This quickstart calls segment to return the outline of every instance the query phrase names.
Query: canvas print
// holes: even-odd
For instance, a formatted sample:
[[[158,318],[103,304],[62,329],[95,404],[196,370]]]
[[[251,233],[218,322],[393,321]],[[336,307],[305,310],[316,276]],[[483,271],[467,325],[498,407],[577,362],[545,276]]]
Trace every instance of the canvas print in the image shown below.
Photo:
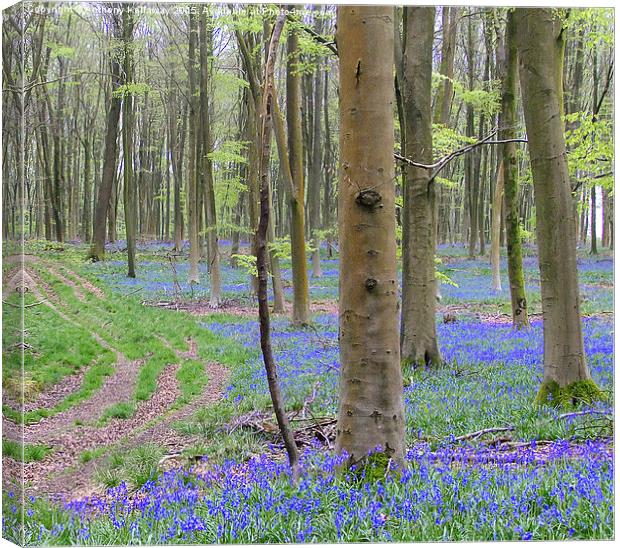
[[[18,545],[149,545],[462,541],[611,540],[614,536],[614,43],[614,8],[447,5],[119,2],[19,1],[2,12],[2,538]]]

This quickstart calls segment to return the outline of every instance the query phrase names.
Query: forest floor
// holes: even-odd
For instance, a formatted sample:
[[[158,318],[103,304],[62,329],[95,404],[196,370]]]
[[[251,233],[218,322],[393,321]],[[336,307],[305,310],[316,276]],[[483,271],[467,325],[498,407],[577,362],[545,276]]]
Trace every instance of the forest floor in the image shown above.
[[[283,391],[303,455],[304,474],[299,488],[289,486],[283,449],[270,408],[269,393],[259,351],[257,311],[247,272],[223,262],[223,304],[217,311],[208,306],[209,276],[201,263],[201,284],[187,286],[187,257],[171,255],[168,242],[140,243],[137,279],[126,278],[124,242],[108,246],[106,262],[84,263],[85,245],[28,242],[22,271],[19,257],[7,255],[3,261],[3,445],[3,537],[17,538],[20,518],[25,511],[25,540],[32,543],[79,544],[194,542],[253,542],[609,538],[613,535],[613,256],[607,252],[592,257],[580,252],[579,265],[585,345],[593,378],[609,395],[609,401],[569,411],[531,405],[542,377],[542,332],[537,258],[527,253],[524,264],[532,328],[518,332],[512,331],[505,258],[502,262],[502,291],[492,292],[489,258],[468,259],[461,246],[439,246],[440,269],[453,283],[442,285],[437,330],[445,366],[437,371],[408,368],[404,373],[409,468],[398,482],[387,477],[371,482],[372,469],[344,478],[334,472],[338,458],[331,455],[338,388],[338,260],[322,250],[322,277],[310,277],[312,325],[304,328],[291,324],[289,311],[272,319],[273,344]],[[25,282],[25,345],[20,340],[19,277]],[[290,260],[282,263],[286,298],[292,299]],[[21,487],[10,480],[20,476],[23,455],[26,505],[20,507]],[[25,388],[23,414],[19,406],[21,386]]]

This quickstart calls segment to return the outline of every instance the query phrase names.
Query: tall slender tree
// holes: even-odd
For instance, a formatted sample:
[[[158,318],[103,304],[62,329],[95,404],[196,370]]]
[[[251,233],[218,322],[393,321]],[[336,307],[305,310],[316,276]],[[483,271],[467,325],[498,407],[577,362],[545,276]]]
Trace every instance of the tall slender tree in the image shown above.
[[[189,52],[188,56],[189,86],[188,92],[189,110],[189,167],[187,181],[187,211],[190,252],[188,280],[190,284],[199,284],[199,275],[198,264],[200,259],[199,228],[199,217],[197,183],[197,171],[196,167],[198,142],[197,137],[197,124],[198,106],[196,98],[197,93],[196,78],[197,61],[196,57],[197,37],[198,32],[197,25],[197,13],[192,10],[189,15]]]
[[[401,354],[403,362],[439,365],[441,361],[436,332],[436,308],[437,284],[435,270],[436,227],[435,182],[430,176],[430,170],[407,164],[405,177],[403,219],[403,253],[401,339]],[[403,83],[401,92],[403,97],[405,120],[405,153],[408,158],[424,164],[432,164],[432,113],[431,109],[432,77],[432,53],[435,7],[404,7],[404,20]]]
[[[209,303],[211,307],[215,308],[219,306],[221,298],[221,286],[220,259],[213,174],[212,162],[209,156],[212,147],[210,105],[209,96],[209,52],[211,48],[212,33],[208,26],[207,6],[202,6],[199,21],[200,88],[200,119],[202,128],[199,159],[201,178],[201,184],[204,195],[205,217],[207,248],[207,260],[210,277],[210,294]]]
[[[562,23],[555,9],[521,8],[515,10],[516,33],[520,63],[520,77],[525,119],[527,129],[536,205],[536,225],[541,283],[544,338],[544,372],[543,383],[537,397],[538,402],[574,403],[599,399],[603,394],[592,380],[586,361],[580,312],[580,295],[578,282],[576,258],[575,220],[564,137],[564,125],[562,119],[562,67],[564,52],[564,32]]]
[[[337,39],[340,62],[340,167],[339,212],[340,264],[339,332],[341,373],[336,445],[336,451],[346,450],[352,463],[364,459],[377,448],[399,464],[404,464],[404,413],[398,332],[398,308],[395,229],[394,127],[393,123],[394,91],[393,8],[388,6],[337,6]]]
[[[305,324],[309,322],[310,315],[309,306],[309,296],[305,236],[305,192],[303,162],[303,142],[301,118],[301,77],[299,67],[299,58],[300,54],[298,32],[295,28],[290,28],[287,40],[287,50],[288,54],[287,63],[286,88],[288,143],[288,152],[292,185],[292,192],[290,196],[292,265],[294,299],[293,304],[293,322],[300,324]]]
[[[522,258],[521,230],[518,195],[519,191],[518,165],[516,147],[516,143],[508,142],[502,146],[502,154],[504,189],[505,228],[508,269],[508,274],[510,289],[513,326],[517,329],[529,326],[527,300],[525,288]],[[502,93],[501,97],[502,107],[499,124],[500,128],[499,135],[502,140],[508,140],[516,138],[517,112],[516,102],[517,96],[518,72],[515,18],[514,10],[508,10],[505,37],[505,52],[502,70]]]
[[[112,90],[109,96],[109,103],[106,124],[106,132],[104,150],[104,158],[101,178],[95,210],[93,232],[93,239],[89,254],[89,258],[95,261],[103,260],[105,253],[106,225],[112,197],[112,193],[116,178],[118,148],[117,144],[118,130],[121,108],[121,98],[117,90],[121,85],[121,69],[120,60],[110,45],[108,51]],[[112,13],[110,17],[113,34],[112,38],[122,39],[122,24],[118,15]]]
[[[134,22],[133,13],[129,4],[124,4],[122,11],[124,70],[123,115],[122,137],[123,141],[123,165],[124,187],[123,193],[127,248],[128,272],[126,276],[136,278],[135,263],[136,241],[136,196],[133,166],[133,94],[131,88],[133,77],[133,36]]]

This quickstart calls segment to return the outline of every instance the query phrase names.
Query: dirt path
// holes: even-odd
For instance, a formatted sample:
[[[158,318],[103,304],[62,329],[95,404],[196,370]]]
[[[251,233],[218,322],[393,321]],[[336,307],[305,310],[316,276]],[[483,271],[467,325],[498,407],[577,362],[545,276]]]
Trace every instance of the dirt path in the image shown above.
[[[173,369],[176,375],[177,366],[166,371],[168,380],[162,375],[156,392],[152,399],[142,405],[132,419],[111,421],[105,429],[81,429],[79,434],[88,436],[88,447],[96,447],[102,444],[115,445],[116,450],[129,449],[145,443],[154,443],[163,447],[168,454],[179,452],[193,440],[180,434],[173,428],[173,424],[191,416],[199,409],[213,404],[220,399],[229,376],[229,370],[219,363],[208,363],[205,367],[208,381],[201,395],[183,407],[165,415],[163,419],[149,426],[149,422],[165,413],[165,409],[169,408],[179,395],[178,389],[170,379]],[[93,476],[98,467],[102,467],[107,456],[94,459],[83,465],[77,470],[70,469],[49,477],[41,481],[36,482],[36,476],[46,472],[45,467],[26,466],[26,477],[36,483],[37,491],[70,498],[79,498],[101,490]],[[57,441],[70,448],[70,452],[75,455],[85,443],[66,436]],[[187,352],[175,350],[178,357],[194,359],[198,358],[195,341],[189,339]]]
[[[165,446],[168,452],[178,451],[188,443],[188,439],[177,433],[172,427],[175,422],[191,416],[197,409],[212,404],[220,398],[229,373],[221,364],[211,363],[205,365],[208,382],[201,395],[182,408],[166,414],[181,395],[176,377],[180,364],[168,364],[159,376],[156,390],[148,401],[139,402],[133,415],[127,419],[111,419],[102,426],[92,424],[106,408],[116,403],[132,401],[142,360],[130,361],[97,333],[86,328],[100,345],[114,353],[116,358],[115,371],[91,397],[52,417],[46,418],[35,424],[25,426],[19,425],[3,417],[3,437],[32,444],[50,445],[55,450],[40,461],[23,464],[8,457],[2,459],[7,478],[24,476],[29,492],[74,497],[85,489],[92,491],[97,489],[92,476],[103,458],[95,458],[85,463],[84,452],[117,445],[127,448],[150,441]],[[81,328],[85,327],[62,311],[63,304],[53,290],[30,268],[21,269],[20,264],[16,285],[27,288],[44,306],[48,306],[65,321]],[[103,293],[69,269],[64,270],[78,282],[71,280],[52,265],[34,256],[23,256],[26,264],[38,263],[62,282],[72,287],[77,297],[82,301],[87,291],[103,299]],[[29,404],[27,408],[37,408],[37,404],[47,403],[50,407],[78,388],[86,371],[66,378]],[[175,351],[179,359],[198,359],[196,343],[190,338],[187,351]],[[18,263],[14,256],[8,261]]]

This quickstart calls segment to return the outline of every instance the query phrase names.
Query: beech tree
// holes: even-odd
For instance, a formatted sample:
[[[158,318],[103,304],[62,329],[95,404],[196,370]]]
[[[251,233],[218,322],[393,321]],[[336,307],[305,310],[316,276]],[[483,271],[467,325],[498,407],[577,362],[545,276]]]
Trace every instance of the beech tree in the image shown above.
[[[352,463],[361,460],[377,448],[400,464],[404,464],[404,414],[398,330],[398,309],[395,226],[394,132],[393,121],[394,93],[393,84],[394,48],[393,8],[386,6],[339,6],[337,12],[337,41],[340,60],[340,166],[339,213],[340,269],[339,332],[341,374],[336,443],[336,451],[347,451]]]
[[[405,171],[403,221],[403,254],[401,337],[401,355],[404,362],[439,365],[441,361],[437,340],[435,319],[436,313],[437,285],[435,272],[436,222],[435,182],[428,169],[406,164]],[[406,7],[404,11],[403,70],[402,96],[405,125],[405,154],[407,158],[426,164],[432,164],[432,113],[431,108],[432,94],[432,52],[435,8]]]
[[[294,299],[293,304],[293,322],[301,324],[309,323],[309,296],[305,241],[305,215],[304,198],[305,194],[303,160],[303,149],[301,115],[301,76],[299,72],[299,51],[297,30],[293,28],[289,32],[287,43],[288,58],[287,63],[286,90],[287,109],[288,153],[292,186],[290,196],[291,222],[291,243]]]
[[[523,270],[520,218],[518,197],[519,193],[519,179],[516,143],[510,142],[502,145],[502,162],[504,193],[504,200],[506,231],[506,244],[513,325],[518,329],[529,326],[528,312]],[[499,134],[501,139],[509,140],[516,138],[517,110],[516,106],[518,77],[517,48],[515,30],[515,15],[513,10],[509,10],[506,23],[504,57],[502,71],[502,108],[499,120],[500,129]]]
[[[189,170],[187,180],[187,213],[190,251],[188,280],[190,284],[199,282],[199,274],[198,265],[200,258],[198,218],[199,217],[197,183],[197,149],[198,145],[197,134],[197,117],[199,108],[196,97],[197,93],[196,76],[197,61],[196,56],[198,30],[197,25],[197,16],[194,11],[190,11],[189,18],[189,42],[188,65],[189,76],[188,80],[189,86],[188,90],[189,112]]]
[[[135,264],[136,214],[136,195],[133,166],[133,95],[131,87],[133,76],[133,65],[132,38],[134,26],[134,19],[129,4],[124,4],[122,16],[123,34],[123,51],[124,59],[123,63],[124,75],[123,100],[123,124],[122,128],[123,150],[123,184],[124,212],[126,231],[128,270],[127,277],[136,278]]]
[[[536,212],[536,226],[541,284],[544,338],[544,373],[543,382],[537,397],[537,402],[571,403],[594,400],[603,397],[602,393],[592,380],[586,361],[580,312],[580,294],[577,275],[575,218],[567,163],[562,114],[562,67],[564,52],[564,31],[560,17],[556,9],[522,8],[515,10],[516,35],[520,62],[519,71],[535,196]]]
[[[107,116],[103,166],[102,173],[95,210],[92,243],[88,257],[94,261],[104,260],[105,252],[106,225],[116,174],[118,147],[117,143],[119,122],[121,109],[121,98],[117,91],[121,83],[121,70],[120,59],[110,48],[109,53],[109,63],[112,87],[112,91],[109,96],[109,103]],[[110,20],[114,35],[118,39],[122,39],[122,23],[119,16],[111,13]]]

